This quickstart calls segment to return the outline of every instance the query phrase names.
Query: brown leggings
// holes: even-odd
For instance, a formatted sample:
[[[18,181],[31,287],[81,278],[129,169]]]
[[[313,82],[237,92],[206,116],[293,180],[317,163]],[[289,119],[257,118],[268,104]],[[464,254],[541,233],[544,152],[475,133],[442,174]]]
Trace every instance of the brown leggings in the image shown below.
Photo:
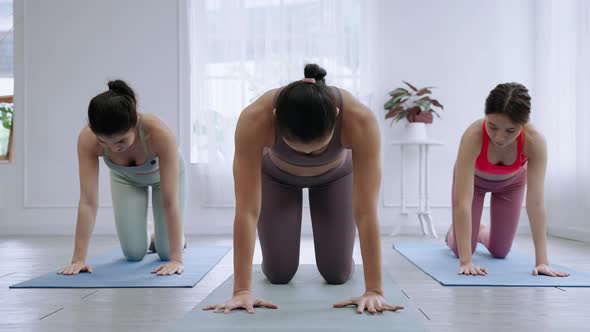
[[[262,269],[269,281],[274,284],[284,284],[289,282],[296,273],[299,263],[302,210],[302,188],[309,188],[309,200],[316,261],[319,272],[329,284],[341,284],[347,281],[352,274],[354,267],[352,255],[355,238],[355,223],[352,212],[352,161],[349,151],[347,157],[340,166],[318,176],[296,176],[281,170],[271,161],[268,155],[264,156],[262,166],[262,196],[261,211],[257,227],[263,256]]]

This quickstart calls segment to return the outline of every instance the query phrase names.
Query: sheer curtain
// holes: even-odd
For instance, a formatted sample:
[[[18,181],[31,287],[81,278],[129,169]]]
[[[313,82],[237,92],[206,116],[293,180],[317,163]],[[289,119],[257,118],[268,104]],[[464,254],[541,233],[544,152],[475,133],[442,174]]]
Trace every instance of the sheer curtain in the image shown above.
[[[590,233],[587,229],[588,223],[587,217],[590,211],[590,135],[588,129],[590,118],[590,2],[583,0],[543,0],[537,2],[537,83],[533,101],[533,120],[545,135],[548,146],[548,165],[546,185],[546,197],[549,231],[553,234],[585,240],[590,240]]]
[[[326,83],[344,88],[355,94],[360,94],[361,68],[360,64],[361,24],[361,0],[194,0],[189,2],[189,30],[191,75],[190,79],[191,111],[191,163],[199,165],[201,176],[200,186],[203,206],[234,206],[232,167],[234,148],[234,130],[240,111],[268,89],[279,87],[303,77],[303,68],[306,63],[318,63],[327,70]]]

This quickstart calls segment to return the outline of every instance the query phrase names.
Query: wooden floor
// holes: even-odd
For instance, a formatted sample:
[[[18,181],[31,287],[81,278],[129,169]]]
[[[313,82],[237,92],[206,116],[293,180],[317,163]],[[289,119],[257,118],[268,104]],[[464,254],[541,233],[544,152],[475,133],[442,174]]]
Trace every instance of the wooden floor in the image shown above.
[[[68,262],[71,256],[73,240],[68,237],[0,237],[0,331],[165,331],[171,325],[195,306],[232,273],[232,261],[231,252],[193,289],[10,289],[7,286],[56,269]],[[465,287],[444,287],[420,271],[391,248],[392,242],[421,241],[434,241],[415,237],[382,237],[384,270],[392,276],[415,305],[417,315],[430,331],[590,331],[590,288],[563,288]],[[554,238],[549,239],[550,259],[583,272],[590,272],[590,244]],[[94,237],[90,251],[91,256],[119,244],[115,237]],[[189,237],[189,244],[208,244],[231,245],[231,237]],[[313,243],[310,237],[302,239],[301,263],[306,264],[314,263]],[[533,254],[532,243],[528,237],[519,237],[513,248]],[[354,261],[361,262],[358,241]],[[260,251],[257,247],[255,262],[260,263]]]

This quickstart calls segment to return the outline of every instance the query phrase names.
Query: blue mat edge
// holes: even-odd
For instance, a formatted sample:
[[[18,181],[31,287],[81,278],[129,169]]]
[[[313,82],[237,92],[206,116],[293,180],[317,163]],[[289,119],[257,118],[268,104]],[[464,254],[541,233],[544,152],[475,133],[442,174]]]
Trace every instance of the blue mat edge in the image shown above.
[[[37,278],[30,278],[24,281],[11,285],[9,285],[8,289],[130,289],[151,288],[149,289],[158,288],[192,288],[198,284],[202,279],[206,277],[209,273],[229,252],[232,248],[228,246],[210,246],[208,247],[225,248],[225,252],[204,274],[201,278],[195,281],[193,285],[173,286],[105,286],[97,286],[93,287],[79,286],[71,286],[67,287],[61,286],[18,286],[31,280]],[[102,254],[96,255],[97,257],[103,255],[114,249],[110,249],[107,251],[105,250]],[[47,273],[42,273],[39,277],[44,275],[53,272],[45,272]]]
[[[590,288],[590,286],[574,285],[561,285],[557,286],[545,285],[495,285],[486,283],[478,284],[448,284],[441,281],[437,279],[419,266],[419,265],[414,262],[401,251],[396,248],[394,243],[391,247],[402,256],[416,267],[435,281],[444,286],[451,287],[511,287],[534,288]],[[403,244],[414,245],[419,243],[405,243]]]

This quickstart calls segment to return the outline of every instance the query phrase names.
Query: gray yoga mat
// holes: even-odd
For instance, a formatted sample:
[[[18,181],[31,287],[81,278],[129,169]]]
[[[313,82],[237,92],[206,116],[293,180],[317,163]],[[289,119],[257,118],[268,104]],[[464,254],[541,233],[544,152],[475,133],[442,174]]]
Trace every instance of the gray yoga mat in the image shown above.
[[[545,276],[535,276],[531,274],[535,261],[534,257],[512,250],[505,259],[497,259],[492,257],[484,246],[479,244],[473,256],[474,264],[488,268],[488,276],[474,276],[458,275],[459,260],[446,244],[432,243],[399,243],[394,245],[394,249],[432,278],[446,286],[504,286],[527,287],[590,287],[590,274],[579,272],[563,266],[552,264],[550,266],[561,271],[570,273],[569,277],[562,278]]]
[[[229,247],[209,246],[196,246],[185,249],[183,253],[183,260],[185,269],[183,275],[160,276],[150,273],[153,268],[163,263],[155,253],[147,254],[143,260],[131,262],[126,260],[119,248],[89,260],[88,262],[93,268],[94,272],[68,276],[58,274],[54,271],[41,276],[10,286],[10,288],[191,288],[209,272],[223,257],[230,249]]]
[[[294,279],[287,285],[273,285],[268,282],[260,270],[260,266],[255,264],[253,275],[253,290],[256,295],[279,305],[280,309],[255,308],[255,314],[249,314],[243,310],[233,311],[229,314],[216,313],[201,310],[205,305],[223,303],[231,297],[233,286],[233,276],[229,277],[224,283],[213,291],[209,296],[174,325],[173,331],[303,331],[307,332],[322,331],[427,331],[415,315],[415,309],[411,306],[399,287],[385,274],[383,280],[384,291],[389,304],[403,305],[406,309],[396,312],[388,312],[381,314],[357,314],[354,307],[332,309],[333,304],[364,293],[364,280],[362,266],[357,264],[353,278],[343,285],[327,285],[314,265],[301,265]]]

